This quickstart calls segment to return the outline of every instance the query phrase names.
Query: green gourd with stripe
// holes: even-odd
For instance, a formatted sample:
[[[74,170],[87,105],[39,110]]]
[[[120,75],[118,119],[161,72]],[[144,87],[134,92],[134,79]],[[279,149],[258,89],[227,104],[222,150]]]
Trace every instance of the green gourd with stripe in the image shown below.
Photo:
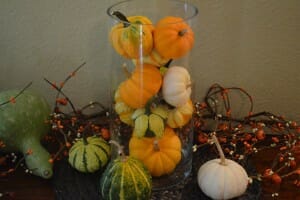
[[[142,162],[130,156],[119,156],[118,158],[109,163],[106,169],[102,175],[100,181],[100,192],[103,199],[108,200],[145,200],[150,199],[151,195],[152,185],[152,179],[150,174]]]
[[[69,160],[70,165],[79,171],[85,173],[92,173],[104,168],[104,167],[107,163],[110,157],[111,152],[110,145],[103,139],[99,137],[93,136],[94,137],[82,138],[80,139],[74,143],[69,152],[69,157],[68,162]]]

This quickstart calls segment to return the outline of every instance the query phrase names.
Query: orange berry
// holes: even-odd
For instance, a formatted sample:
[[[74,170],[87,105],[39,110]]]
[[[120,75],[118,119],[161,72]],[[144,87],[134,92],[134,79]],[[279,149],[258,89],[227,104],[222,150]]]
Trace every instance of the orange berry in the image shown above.
[[[219,142],[222,143],[226,143],[227,142],[227,138],[225,137],[218,137]]]
[[[258,140],[262,140],[265,139],[265,133],[263,129],[258,129],[256,132],[256,137]]]
[[[58,98],[57,97],[56,102],[62,105],[67,105],[68,102],[66,98]]]
[[[275,143],[278,143],[279,141],[278,137],[272,137],[272,141]]]
[[[251,139],[252,137],[253,136],[249,133],[246,133],[244,136],[244,140],[247,141]]]
[[[282,180],[282,178],[276,173],[274,173],[271,178],[273,183],[278,184],[280,184]]]
[[[9,101],[14,104],[15,102],[16,104],[16,100],[15,97],[11,97]]]
[[[103,138],[103,139],[108,140],[110,139],[110,133],[108,129],[106,128],[102,128],[101,130],[101,134]]]
[[[279,158],[279,162],[283,162],[284,158],[285,157],[281,156]]]
[[[71,147],[71,143],[67,142],[66,141],[65,145],[67,148]]]

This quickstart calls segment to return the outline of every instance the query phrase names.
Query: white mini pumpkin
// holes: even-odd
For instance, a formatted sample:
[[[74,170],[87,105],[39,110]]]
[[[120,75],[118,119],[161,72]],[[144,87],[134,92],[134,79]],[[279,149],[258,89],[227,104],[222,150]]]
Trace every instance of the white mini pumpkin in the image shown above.
[[[247,173],[243,167],[236,162],[230,159],[226,159],[219,143],[216,137],[217,136],[213,136],[213,140],[214,140],[219,152],[221,159],[215,159],[208,161],[202,165],[198,171],[197,181],[199,186],[204,193],[208,196],[213,199],[229,199],[237,197],[241,195],[246,191],[248,184],[249,179]]]
[[[177,107],[182,106],[187,103],[190,98],[191,94],[191,80],[190,75],[187,69],[181,66],[171,66],[167,71],[164,76],[163,81],[162,92],[164,100],[171,105]]]

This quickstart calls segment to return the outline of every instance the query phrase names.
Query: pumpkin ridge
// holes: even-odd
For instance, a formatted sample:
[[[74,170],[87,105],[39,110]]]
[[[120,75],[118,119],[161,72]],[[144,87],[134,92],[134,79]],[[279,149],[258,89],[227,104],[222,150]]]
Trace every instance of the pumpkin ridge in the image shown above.
[[[88,171],[89,171],[87,164],[88,166],[87,162],[86,153],[86,148],[84,145],[83,149],[84,147],[83,152],[83,154],[82,161],[84,165],[85,170]]]
[[[102,166],[102,161],[98,154],[95,152],[94,153],[94,154],[98,160],[98,166],[102,167],[100,166]]]
[[[126,166],[125,164],[122,168],[122,173],[121,171],[122,176],[121,174],[120,190],[120,199],[124,199],[124,176],[125,166]]]
[[[83,148],[81,147],[80,146],[76,152],[72,151],[72,153],[76,155],[76,160],[73,159],[73,161],[76,161],[73,166],[75,166],[78,160],[79,160],[83,161],[79,158],[83,157]],[[83,166],[82,167],[82,162],[79,162],[80,164],[78,168],[79,168],[79,171],[81,171]]]
[[[111,185],[117,185],[119,184],[115,184],[113,183],[118,182],[118,180],[114,180],[119,177],[119,174],[116,172],[115,172],[113,176],[111,181]],[[109,189],[109,199],[115,199],[111,197],[113,196],[111,195],[118,195],[116,194],[111,193],[115,190],[112,190],[115,188],[111,186]],[[119,161],[117,162],[119,163],[114,164],[118,167],[122,169],[121,170],[123,170],[123,168],[121,164],[119,162],[122,162],[123,161]],[[117,169],[119,170],[115,170],[118,171],[121,169]]]
[[[134,162],[132,164],[133,169],[134,168],[139,172],[140,176],[144,178],[144,181],[146,181],[147,187],[150,188],[151,188],[151,184],[150,184],[149,180],[145,175],[140,169],[140,168],[135,165],[138,165],[138,163]],[[145,168],[144,165],[143,168]]]
[[[134,78],[130,79],[132,80],[132,85],[136,87],[139,90],[144,90],[142,91],[147,93],[146,94],[145,96],[148,96],[148,99],[153,96],[153,92],[154,93],[157,91],[152,88],[148,88],[144,86],[143,82],[152,82],[152,79],[150,78],[147,80],[145,80],[147,76],[143,76],[142,78],[138,77],[140,78]],[[154,74],[150,73],[148,73],[152,76]],[[127,86],[130,88],[132,88],[132,86]],[[138,73],[140,73],[139,71]],[[144,73],[146,73],[145,71]]]
[[[162,150],[160,155],[161,159],[163,159],[165,163],[164,162],[163,168],[164,170],[167,174],[173,171],[174,167],[175,168],[177,164],[177,162],[176,162],[172,159],[170,159],[170,156],[163,151]]]
[[[139,194],[140,192],[138,188],[137,187],[137,182],[133,173],[132,172],[131,168],[127,165],[126,166],[127,170],[128,169],[131,179],[132,179],[135,190],[135,194]],[[133,164],[132,162],[131,165]]]
[[[170,150],[163,149],[165,150],[160,152],[163,154],[164,154],[164,156],[168,157],[169,160],[172,160],[172,163],[173,161],[176,166],[177,162],[176,164],[177,159],[177,155],[176,157],[172,154],[179,154],[178,151],[179,150],[168,149]]]
[[[74,167],[76,162],[77,156],[77,154],[75,154],[73,158],[73,162],[72,160],[73,165]]]
[[[104,148],[100,145],[98,144],[93,144],[93,146],[99,148],[104,152],[106,157],[108,158],[109,156],[109,152]],[[104,143],[103,143],[101,144],[108,145]]]
[[[82,142],[81,143],[79,143],[80,141],[78,141],[78,143],[76,143],[72,146],[71,152],[69,153],[76,152],[76,151],[78,148],[81,148],[82,145],[83,145]],[[79,144],[78,143],[79,143]],[[80,144],[80,145],[79,145]]]
[[[106,194],[104,192],[105,187],[103,186],[105,186],[107,181],[111,176],[112,172],[114,171],[117,166],[117,164],[113,165],[113,162],[109,164],[108,168],[109,170],[105,172],[104,180],[102,179],[103,180],[101,186],[102,184],[101,191],[102,196],[106,196]],[[109,182],[108,180],[109,187],[107,188],[111,188],[111,186],[110,186],[112,182]]]

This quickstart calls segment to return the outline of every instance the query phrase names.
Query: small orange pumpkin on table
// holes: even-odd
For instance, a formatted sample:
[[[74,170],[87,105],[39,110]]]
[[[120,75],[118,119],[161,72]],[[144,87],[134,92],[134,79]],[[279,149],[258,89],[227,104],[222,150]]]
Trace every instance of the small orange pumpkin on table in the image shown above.
[[[145,137],[139,138],[134,136],[130,139],[129,146],[129,154],[134,157],[142,161],[150,172],[152,176],[157,177],[168,174],[172,173],[177,165],[181,159],[181,143],[179,138],[172,128],[166,127],[163,135],[160,139],[153,137]]]

